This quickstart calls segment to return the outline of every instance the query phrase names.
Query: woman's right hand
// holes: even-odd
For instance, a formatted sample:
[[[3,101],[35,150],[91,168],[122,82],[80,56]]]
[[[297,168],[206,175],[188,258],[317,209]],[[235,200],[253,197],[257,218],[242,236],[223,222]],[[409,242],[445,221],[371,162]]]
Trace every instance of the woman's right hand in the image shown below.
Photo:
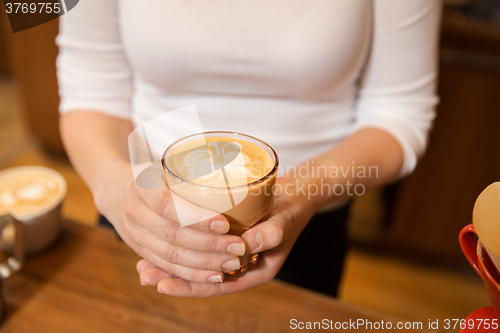
[[[235,270],[239,268],[240,262],[238,256],[245,254],[245,243],[242,238],[232,235],[226,235],[229,229],[229,224],[226,218],[221,214],[214,216],[214,212],[207,210],[178,197],[174,208],[172,195],[176,195],[167,189],[163,190],[144,189],[136,185],[129,164],[121,163],[119,167],[115,167],[113,172],[108,179],[93,195],[98,209],[113,225],[120,236],[137,254],[172,275],[189,281],[207,283],[215,283],[222,282],[224,277],[223,271]],[[177,216],[176,209],[182,209],[184,214],[189,211],[193,219],[200,222],[184,227],[180,226]]]

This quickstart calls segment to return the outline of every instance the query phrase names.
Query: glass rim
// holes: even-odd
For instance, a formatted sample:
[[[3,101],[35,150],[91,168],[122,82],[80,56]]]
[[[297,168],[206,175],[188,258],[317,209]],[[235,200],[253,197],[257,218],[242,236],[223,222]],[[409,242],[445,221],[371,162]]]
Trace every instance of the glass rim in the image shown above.
[[[161,162],[163,170],[174,177],[182,181],[202,188],[221,189],[228,188],[226,187],[220,187],[197,184],[191,181],[184,179],[176,174],[170,170],[166,164],[165,157],[167,153],[173,147],[180,142],[195,136],[210,134],[232,135],[244,137],[257,141],[266,146],[272,153],[275,159],[273,169],[272,167],[271,171],[262,177],[252,182],[243,185],[233,186],[229,188],[236,189],[256,185],[266,180],[276,173],[278,168],[279,162],[278,154],[276,152],[271,146],[264,141],[249,135],[237,132],[225,131],[208,131],[206,132],[202,132],[189,135],[175,141],[168,146],[163,153],[161,158]]]

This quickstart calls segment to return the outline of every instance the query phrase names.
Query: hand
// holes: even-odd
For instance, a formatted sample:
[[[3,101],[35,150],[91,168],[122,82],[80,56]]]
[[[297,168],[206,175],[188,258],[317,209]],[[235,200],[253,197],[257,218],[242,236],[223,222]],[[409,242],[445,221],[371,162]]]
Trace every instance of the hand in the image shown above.
[[[167,274],[178,277],[186,281],[203,284],[221,282],[223,278],[222,270],[234,270],[239,268],[239,257],[245,253],[245,244],[241,237],[230,235],[225,235],[229,229],[229,224],[223,215],[213,216],[214,212],[199,207],[181,198],[177,197],[175,209],[172,198],[175,194],[168,190],[155,190],[139,188],[130,174],[130,165],[117,169],[96,196],[96,204],[99,210],[113,224],[121,238],[138,254],[149,262],[160,268]],[[183,228],[177,221],[176,208],[190,213],[193,220],[202,221]]]
[[[300,233],[313,215],[315,211],[307,201],[300,197],[283,194],[275,197],[273,208],[267,220],[250,229],[242,235],[247,244],[247,251],[251,253],[260,253],[256,266],[242,277],[215,284],[199,283],[187,280],[168,272],[149,260],[140,260],[137,264],[137,269],[140,274],[140,284],[157,286],[158,291],[172,296],[189,297],[200,297],[219,296],[245,290],[268,282],[274,278],[283,264]],[[283,178],[278,181],[284,184]]]

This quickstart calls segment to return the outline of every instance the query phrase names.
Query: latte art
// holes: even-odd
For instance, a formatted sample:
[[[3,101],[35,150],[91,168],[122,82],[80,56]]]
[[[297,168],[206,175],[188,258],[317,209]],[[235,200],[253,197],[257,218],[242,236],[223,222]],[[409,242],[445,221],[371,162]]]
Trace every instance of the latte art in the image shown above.
[[[0,214],[9,213],[19,218],[47,209],[57,204],[60,200],[61,194],[66,191],[64,184],[58,178],[46,171],[40,172],[41,168],[33,167],[24,167],[10,170],[6,173],[4,172],[0,178]]]
[[[192,135],[175,142],[166,149],[162,157],[162,165],[166,184],[173,194],[172,199],[181,226],[191,225],[201,221],[199,216],[191,214],[191,210],[186,205],[186,200],[194,204],[207,209],[212,212],[212,216],[223,214],[231,226],[227,234],[240,236],[254,225],[266,219],[273,204],[273,193],[272,188],[276,181],[278,162],[278,157],[272,148],[264,142],[244,134],[227,132],[206,132]],[[256,264],[258,255],[246,253],[240,257],[241,267],[233,271],[224,271],[225,279],[235,278],[243,275]]]
[[[198,142],[198,146],[191,142],[189,147],[181,146],[180,149],[174,150],[168,160],[167,165],[172,172],[183,179],[197,184],[215,187],[238,186],[248,184],[258,180],[267,175],[274,168],[274,163],[268,153],[263,149],[255,145],[245,141],[237,140],[228,141],[228,138],[206,137],[206,143]]]
[[[229,154],[225,155],[221,158],[225,161],[229,160],[230,162],[219,167],[213,162],[219,159],[217,150],[215,154],[213,150],[209,152],[207,157],[206,151],[201,150],[197,150],[189,153],[184,157],[183,162],[190,179],[199,179],[204,182],[216,184],[224,184],[224,177],[222,169],[223,167],[226,174],[226,176],[234,180],[238,180],[238,183],[243,184],[259,179],[262,175],[260,169],[251,160],[248,156],[241,152],[237,153],[231,152]]]

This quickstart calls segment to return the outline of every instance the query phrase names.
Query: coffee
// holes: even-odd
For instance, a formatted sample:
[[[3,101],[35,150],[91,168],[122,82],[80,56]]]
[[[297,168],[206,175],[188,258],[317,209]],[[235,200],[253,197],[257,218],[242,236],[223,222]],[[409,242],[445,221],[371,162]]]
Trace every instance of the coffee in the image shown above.
[[[253,143],[239,139],[231,139],[223,137],[205,137],[191,140],[175,147],[171,152],[167,162],[167,166],[174,174],[183,179],[200,185],[226,188],[228,184],[230,187],[246,185],[260,179],[272,171],[275,163],[267,151]],[[224,176],[225,171],[227,178],[227,184]],[[220,162],[218,166],[216,162]]]
[[[61,187],[56,180],[44,174],[17,174],[0,180],[0,211],[8,211],[15,216],[24,216],[35,213],[43,209],[56,201],[58,196],[61,191]]]
[[[276,179],[278,160],[277,156],[273,149],[263,142],[252,137],[236,133],[224,132],[208,132],[191,136],[180,140],[171,145],[164,153],[162,161],[165,178],[168,186],[175,194],[200,206],[222,214],[227,218],[230,224],[229,234],[241,236],[244,232],[256,224],[266,219],[273,202],[272,188]],[[239,271],[225,272],[226,278],[241,276],[256,263],[257,255],[246,254],[240,258],[242,266]]]
[[[63,177],[55,171],[47,168],[41,167],[29,166],[9,169],[0,172],[0,215],[4,215],[9,214],[23,223],[25,231],[25,236],[26,252],[34,252],[48,246],[57,236],[59,229],[59,213],[60,205],[66,193],[66,183]],[[9,247],[9,237],[10,233],[9,229],[4,229],[1,236],[2,244],[3,248]]]

